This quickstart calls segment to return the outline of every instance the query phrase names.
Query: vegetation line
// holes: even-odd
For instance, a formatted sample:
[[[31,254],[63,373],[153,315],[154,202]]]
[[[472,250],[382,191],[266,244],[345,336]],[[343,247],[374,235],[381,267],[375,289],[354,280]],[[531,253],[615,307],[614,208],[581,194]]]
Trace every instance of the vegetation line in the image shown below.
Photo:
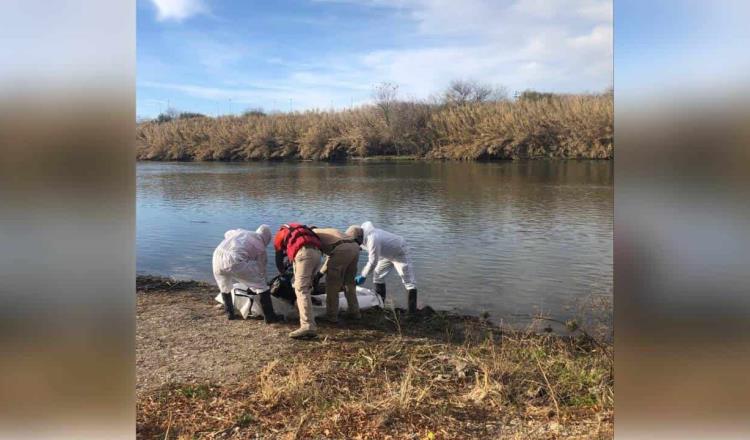
[[[201,114],[170,111],[153,120],[139,122],[137,128],[137,159],[142,160],[199,161],[316,160],[332,161],[380,156],[410,157],[434,159],[480,160],[556,158],[563,159],[609,159],[613,157],[613,95],[611,90],[597,94],[562,95],[527,91],[510,100],[506,95],[474,83],[454,82],[441,98],[430,102],[398,100],[395,85],[383,84],[376,89],[373,104],[337,111],[311,111],[267,114],[261,110],[251,110],[240,116],[207,117]]]

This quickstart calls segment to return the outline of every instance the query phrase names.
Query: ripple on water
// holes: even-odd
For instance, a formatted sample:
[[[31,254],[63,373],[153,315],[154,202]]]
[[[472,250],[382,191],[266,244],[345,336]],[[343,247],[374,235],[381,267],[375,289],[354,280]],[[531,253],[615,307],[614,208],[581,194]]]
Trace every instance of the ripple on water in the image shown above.
[[[410,246],[422,299],[434,307],[477,313],[487,311],[497,320],[542,309],[557,316],[566,317],[574,300],[593,294],[612,294],[613,192],[611,162],[570,162],[553,163],[431,163],[330,165],[311,163],[288,164],[138,163],[137,172],[137,268],[141,272],[212,281],[211,254],[227,229],[241,227],[253,229],[263,222],[275,228],[283,222],[298,220],[321,226],[344,228],[370,219],[377,226],[405,236]],[[391,297],[403,306],[406,296],[394,273],[388,281]],[[275,270],[269,257],[269,274]],[[360,268],[367,254],[360,254]]]

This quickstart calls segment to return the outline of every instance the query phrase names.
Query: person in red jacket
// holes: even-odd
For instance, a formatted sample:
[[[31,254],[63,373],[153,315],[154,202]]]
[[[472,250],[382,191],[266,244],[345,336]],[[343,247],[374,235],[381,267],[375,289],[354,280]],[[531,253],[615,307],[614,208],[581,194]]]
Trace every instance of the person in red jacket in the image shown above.
[[[289,333],[289,337],[296,339],[305,339],[317,337],[316,325],[312,309],[313,278],[319,270],[322,258],[321,247],[321,242],[317,235],[306,225],[298,223],[289,223],[281,226],[274,239],[276,267],[280,273],[285,273],[289,264],[293,265],[294,279],[294,286],[296,294],[296,302],[299,312],[300,328]]]

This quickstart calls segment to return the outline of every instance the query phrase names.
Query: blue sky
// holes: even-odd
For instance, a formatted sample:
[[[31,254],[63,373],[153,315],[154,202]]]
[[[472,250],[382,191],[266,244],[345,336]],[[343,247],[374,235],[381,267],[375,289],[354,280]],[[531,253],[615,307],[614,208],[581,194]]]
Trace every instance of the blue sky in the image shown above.
[[[724,93],[733,93],[737,89],[746,89],[750,60],[747,49],[750,45],[750,34],[746,23],[750,8],[746,0],[723,0],[716,3],[696,0],[663,0],[656,2],[644,0],[616,1],[614,12],[616,19],[614,46],[615,76],[615,86],[619,103],[631,102],[635,105],[643,105],[643,99],[658,97],[670,100],[690,94],[714,96]]]
[[[137,116],[152,117],[169,106],[184,111],[196,111],[208,114],[239,113],[248,108],[283,111],[316,108],[341,108],[370,102],[374,84],[385,81],[397,83],[401,98],[426,99],[443,89],[451,79],[473,79],[508,88],[511,92],[530,88],[547,91],[570,92],[599,91],[612,84],[612,0],[368,0],[246,1],[206,0],[137,0]]]

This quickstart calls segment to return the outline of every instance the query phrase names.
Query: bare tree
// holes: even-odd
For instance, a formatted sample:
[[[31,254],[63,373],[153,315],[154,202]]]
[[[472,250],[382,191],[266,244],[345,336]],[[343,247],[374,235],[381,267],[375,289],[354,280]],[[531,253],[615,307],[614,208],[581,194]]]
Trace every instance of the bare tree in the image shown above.
[[[178,118],[179,116],[179,111],[172,107],[168,107],[165,112],[160,113],[155,120],[155,122],[160,123],[169,122]]]
[[[373,94],[376,104],[381,110],[385,119],[386,125],[390,127],[391,123],[393,109],[396,101],[398,90],[398,85],[390,82],[383,82],[375,86]]]
[[[261,117],[266,116],[266,112],[264,111],[262,107],[252,107],[254,108],[250,108],[246,109],[243,113],[243,116],[248,117]]]
[[[519,101],[530,101],[534,102],[539,101],[549,101],[560,95],[554,93],[544,92],[534,91],[536,90],[527,89],[517,95],[516,99]]]
[[[443,103],[450,104],[460,105],[468,103],[475,103],[489,101],[499,101],[507,99],[508,93],[506,87],[496,87],[473,80],[452,80],[443,95]]]

